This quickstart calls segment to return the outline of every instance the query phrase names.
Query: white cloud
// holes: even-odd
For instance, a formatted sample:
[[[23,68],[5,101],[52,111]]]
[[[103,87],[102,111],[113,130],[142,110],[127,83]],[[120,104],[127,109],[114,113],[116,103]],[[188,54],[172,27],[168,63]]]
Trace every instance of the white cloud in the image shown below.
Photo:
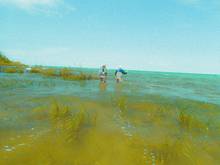
[[[64,13],[72,11],[76,10],[75,9],[75,8],[68,4],[63,0],[0,0],[0,4],[3,5],[11,7],[15,7],[28,12],[34,13],[38,13],[38,12],[50,15],[53,14],[57,14]]]

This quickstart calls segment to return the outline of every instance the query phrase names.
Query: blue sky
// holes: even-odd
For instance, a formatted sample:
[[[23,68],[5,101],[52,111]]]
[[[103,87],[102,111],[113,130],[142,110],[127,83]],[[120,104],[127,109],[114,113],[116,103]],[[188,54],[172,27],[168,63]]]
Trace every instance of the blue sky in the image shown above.
[[[89,67],[98,67],[103,64],[107,64],[108,68],[114,68],[120,65],[127,69],[181,72],[212,73],[220,73],[220,0],[104,0],[4,0],[0,0],[0,50],[12,59],[21,61],[28,64],[55,65]]]

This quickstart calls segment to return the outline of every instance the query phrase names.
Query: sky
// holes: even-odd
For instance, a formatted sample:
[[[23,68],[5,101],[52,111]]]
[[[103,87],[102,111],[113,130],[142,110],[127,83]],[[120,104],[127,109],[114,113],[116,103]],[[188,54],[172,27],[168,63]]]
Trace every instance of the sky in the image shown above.
[[[26,64],[35,65],[91,67],[99,68],[104,63],[109,68],[115,68],[121,66],[126,69],[174,72],[207,73],[215,73],[220,74],[220,0],[104,0],[0,0],[0,50],[11,59],[21,61]]]

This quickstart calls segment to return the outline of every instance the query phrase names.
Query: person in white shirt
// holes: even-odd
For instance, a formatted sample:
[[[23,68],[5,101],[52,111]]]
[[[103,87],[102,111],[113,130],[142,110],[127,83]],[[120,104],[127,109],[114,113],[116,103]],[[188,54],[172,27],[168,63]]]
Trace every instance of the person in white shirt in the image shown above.
[[[100,82],[105,83],[106,83],[107,77],[107,73],[108,75],[107,70],[107,69],[106,65],[102,65],[100,69],[99,74]]]

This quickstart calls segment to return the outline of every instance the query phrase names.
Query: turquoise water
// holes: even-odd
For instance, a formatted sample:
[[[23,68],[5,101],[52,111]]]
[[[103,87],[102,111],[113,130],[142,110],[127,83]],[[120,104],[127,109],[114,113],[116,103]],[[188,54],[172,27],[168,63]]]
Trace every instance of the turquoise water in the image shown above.
[[[45,103],[45,105],[49,105],[49,101],[46,99],[42,99],[38,102],[32,100],[40,98],[67,96],[78,97],[85,100],[92,100],[96,101],[98,100],[109,101],[118,97],[118,95],[125,96],[133,102],[137,101],[138,102],[144,101],[166,104],[171,104],[174,106],[182,108],[182,107],[187,106],[187,110],[198,115],[202,118],[205,118],[206,113],[199,111],[199,108],[192,107],[191,102],[198,102],[198,104],[204,104],[206,103],[220,105],[220,76],[218,75],[181,74],[177,73],[144,72],[142,71],[129,71],[127,76],[124,76],[124,81],[120,84],[116,84],[114,78],[114,72],[110,71],[107,84],[106,86],[100,86],[99,80],[83,81],[68,81],[57,78],[50,78],[35,74],[10,74],[0,73],[0,110],[8,110],[14,112],[15,109],[31,109],[42,104],[41,101]],[[12,120],[16,120],[16,118],[22,117],[23,114],[14,113],[11,118]],[[90,70],[85,68],[84,72],[96,73],[99,71],[95,69]],[[2,121],[1,128],[8,124]],[[10,122],[9,121],[9,125],[16,125]],[[220,111],[215,110],[218,115]]]
[[[76,114],[83,105],[88,118],[97,114],[99,121],[95,127],[88,124],[80,129],[90,129],[95,132],[95,136],[99,141],[105,137],[105,134],[114,136],[113,141],[105,138],[105,145],[111,142],[129,151],[133,151],[134,147],[129,145],[131,141],[138,151],[137,157],[139,161],[144,157],[140,154],[146,154],[145,150],[150,148],[150,155],[155,154],[159,162],[161,156],[167,162],[163,164],[175,164],[174,156],[184,164],[191,164],[203,159],[210,164],[219,164],[220,142],[220,136],[219,132],[220,128],[220,75],[214,75],[190,74],[135,71],[128,71],[128,75],[124,76],[124,82],[117,84],[114,78],[114,71],[109,70],[108,80],[106,85],[100,84],[99,80],[79,81],[69,81],[54,77],[47,77],[37,74],[12,74],[0,73],[0,154],[6,155],[6,161],[11,160],[15,160],[24,161],[19,159],[19,155],[26,151],[20,150],[14,150],[14,159],[5,151],[4,147],[10,144],[16,148],[19,144],[28,143],[27,139],[23,138],[22,142],[10,140],[16,137],[20,137],[22,133],[29,136],[30,132],[33,137],[32,145],[35,146],[35,139],[43,140],[50,136],[54,137],[51,127],[50,115],[51,107],[55,103],[69,107],[70,111]],[[96,74],[98,73],[98,69],[74,69],[76,70]],[[120,138],[130,139],[129,144],[122,145]],[[102,151],[108,155],[111,148],[104,146]],[[93,147],[81,146],[84,151],[89,150],[93,150]],[[56,161],[56,153],[52,148],[51,154]],[[89,161],[89,154],[83,153],[79,156],[86,157]],[[86,134],[86,136],[81,136],[87,141],[91,136]],[[71,152],[64,147],[63,150],[67,155]],[[44,152],[47,153],[48,147],[44,147]],[[126,154],[121,160],[127,160]],[[178,152],[180,156],[171,154]],[[102,163],[105,164],[115,164],[114,160],[112,163]],[[193,148],[183,148],[187,145]],[[137,136],[139,140],[131,138]],[[98,160],[100,155],[96,155]],[[0,158],[0,162],[5,160]],[[34,136],[32,132],[36,132]]]
[[[171,98],[181,98],[217,104],[220,104],[220,75],[189,74],[177,73],[148,72],[140,71],[129,71],[128,75],[124,76],[124,81],[121,85],[120,90],[121,94],[125,94],[142,97],[146,95],[158,95]],[[54,94],[75,95],[77,96],[94,98],[97,97],[100,92],[99,81],[95,81],[97,80],[87,82],[67,81],[57,78],[46,78],[42,76],[38,75],[28,74],[21,75],[17,74],[10,74],[0,73],[0,83],[1,93],[8,92],[8,88],[10,88],[15,92],[21,90],[27,94],[46,95]],[[110,71],[108,78],[108,82],[104,92],[107,95],[112,95],[118,88],[116,83],[115,83],[113,71]],[[95,69],[93,69],[88,72],[96,73],[99,71]],[[82,70],[87,72],[87,69]]]

